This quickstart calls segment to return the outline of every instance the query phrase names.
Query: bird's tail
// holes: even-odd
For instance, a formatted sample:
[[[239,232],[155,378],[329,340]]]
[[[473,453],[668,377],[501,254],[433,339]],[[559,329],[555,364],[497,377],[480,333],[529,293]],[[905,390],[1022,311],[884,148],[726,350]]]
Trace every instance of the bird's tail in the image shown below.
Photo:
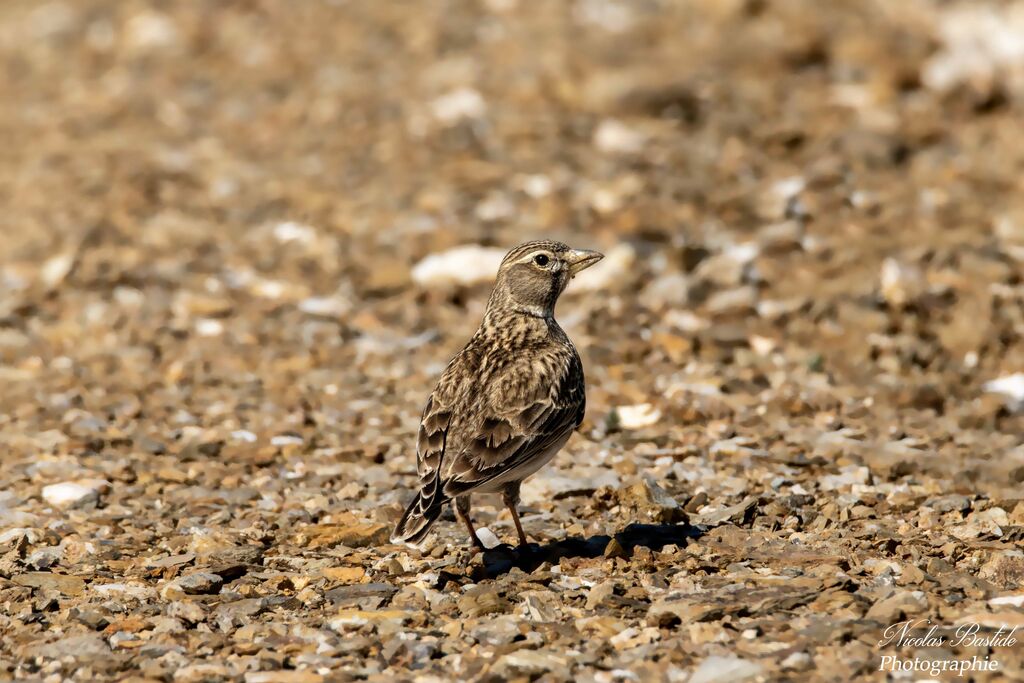
[[[415,545],[421,543],[429,531],[431,526],[440,516],[445,500],[437,502],[436,497],[426,498],[421,491],[409,505],[390,537],[391,541],[395,543],[407,543]]]

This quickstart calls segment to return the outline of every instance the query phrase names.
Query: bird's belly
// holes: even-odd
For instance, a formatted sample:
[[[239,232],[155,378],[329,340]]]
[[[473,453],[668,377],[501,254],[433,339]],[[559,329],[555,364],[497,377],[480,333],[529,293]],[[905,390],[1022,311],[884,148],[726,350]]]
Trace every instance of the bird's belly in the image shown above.
[[[473,491],[485,493],[500,491],[503,485],[514,481],[521,481],[533,474],[550,461],[564,446],[574,430],[568,430],[566,434],[553,443],[548,449],[537,454],[517,467],[506,472],[478,487]]]

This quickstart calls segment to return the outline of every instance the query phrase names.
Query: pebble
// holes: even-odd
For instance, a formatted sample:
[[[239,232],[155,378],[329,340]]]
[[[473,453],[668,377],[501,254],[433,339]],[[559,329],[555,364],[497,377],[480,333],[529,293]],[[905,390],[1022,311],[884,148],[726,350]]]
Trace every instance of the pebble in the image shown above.
[[[735,656],[721,656],[713,655],[704,659],[694,671],[687,683],[713,683],[738,682],[753,680],[762,675],[764,668],[755,662]]]
[[[657,423],[661,419],[662,415],[661,411],[652,404],[648,403],[633,405],[619,406],[615,408],[618,418],[618,422],[619,426],[625,429],[639,429],[651,426]]]
[[[471,245],[466,245],[428,256],[416,264],[412,270],[412,279],[419,286],[429,288],[454,285],[466,286],[493,281],[496,272],[507,250]]]
[[[985,383],[983,387],[985,391],[998,394],[1004,397],[1010,409],[1016,411],[1024,409],[1024,373],[1015,373]]]
[[[630,127],[618,120],[608,119],[600,123],[594,132],[593,141],[598,150],[606,153],[621,154],[634,154],[642,151],[646,143],[646,136],[641,132]]]
[[[603,292],[618,289],[627,280],[637,258],[636,251],[631,245],[623,243],[616,245],[604,252],[604,258],[574,277],[566,292],[570,296],[582,295],[591,292]]]
[[[110,483],[104,480],[96,479],[83,479],[83,480],[63,482],[46,486],[42,489],[42,497],[48,503],[57,507],[66,508],[80,507],[96,503],[101,493],[109,489]]]
[[[486,102],[482,95],[473,88],[463,87],[451,91],[433,100],[430,104],[433,115],[440,122],[446,125],[451,125],[463,120],[482,118],[487,112]]]
[[[188,595],[197,595],[215,593],[219,591],[223,583],[223,579],[218,575],[207,572],[196,572],[191,574],[184,575],[169,582],[159,589],[160,597],[165,600],[179,600]]]

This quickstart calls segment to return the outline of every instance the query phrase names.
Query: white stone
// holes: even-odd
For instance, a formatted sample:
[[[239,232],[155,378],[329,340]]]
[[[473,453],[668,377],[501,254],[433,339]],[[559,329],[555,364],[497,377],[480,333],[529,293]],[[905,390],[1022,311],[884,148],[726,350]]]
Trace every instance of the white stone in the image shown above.
[[[806,186],[806,182],[804,178],[799,176],[794,176],[778,181],[772,185],[772,192],[782,201],[788,201],[804,190]]]
[[[993,606],[1001,606],[1008,605],[1019,608],[1024,607],[1024,593],[1017,594],[998,596],[989,600],[989,604]]]
[[[492,281],[506,253],[503,249],[484,247],[477,245],[465,245],[427,256],[414,266],[411,277],[416,284],[426,287],[434,287],[450,285],[470,285]]]
[[[311,226],[292,221],[287,221],[276,224],[273,230],[274,237],[281,243],[298,242],[304,244],[311,244],[315,242],[317,238],[316,230]]]
[[[108,481],[96,479],[86,479],[73,482],[64,482],[43,487],[42,493],[43,499],[51,505],[64,508],[77,506],[96,501],[100,493],[111,485]]]
[[[606,291],[612,289],[628,275],[636,260],[636,253],[632,246],[625,244],[619,244],[607,251],[601,261],[583,271],[572,280],[567,289],[568,294],[600,291]]]
[[[196,321],[195,327],[197,335],[204,337],[214,337],[222,335],[224,331],[224,327],[220,320],[204,318]]]
[[[74,264],[75,255],[72,251],[49,258],[43,265],[40,271],[40,278],[43,284],[48,288],[52,288],[61,283],[70,271]]]
[[[339,318],[347,314],[351,308],[350,302],[342,297],[336,296],[331,296],[327,297],[310,297],[301,301],[298,306],[299,310],[310,315],[318,316],[326,318]]]
[[[996,393],[1006,397],[1008,406],[1015,411],[1024,408],[1024,372],[1014,373],[988,382],[983,385],[985,391],[991,393]]]
[[[482,95],[473,88],[463,87],[452,91],[433,100],[430,105],[432,113],[437,120],[444,124],[450,125],[464,120],[482,118],[486,112],[486,103]]]
[[[709,656],[696,668],[688,683],[714,683],[723,682],[736,683],[753,679],[762,674],[764,668],[757,663],[734,656]]]
[[[608,119],[600,123],[594,133],[593,141],[595,146],[602,152],[627,154],[641,152],[648,138],[641,132],[627,126],[618,120]]]
[[[553,189],[553,182],[548,176],[541,174],[526,175],[521,180],[521,185],[522,189],[526,194],[535,199],[539,199],[549,195]]]
[[[42,537],[42,533],[38,529],[26,527],[17,527],[5,530],[0,534],[0,546],[20,538],[24,536],[29,544],[37,544]]]
[[[980,3],[955,3],[939,10],[939,33],[943,48],[935,53],[925,64],[922,70],[922,82],[929,88],[943,92],[964,83],[990,83],[996,79],[1016,76],[1018,86],[1024,54],[1024,6],[1019,3],[1008,3],[1002,7],[984,5]]]
[[[786,669],[803,669],[808,667],[813,662],[809,654],[805,652],[793,652],[781,662],[782,667]]]
[[[111,583],[112,584],[91,585],[88,589],[103,597],[134,598],[140,600],[155,599],[157,594],[155,588],[143,584]]]
[[[172,47],[179,42],[180,36],[176,26],[168,16],[154,11],[144,11],[135,14],[128,22],[126,26],[126,43],[130,49],[142,52],[150,51]]]
[[[870,470],[866,467],[853,465],[849,465],[840,468],[840,474],[832,475],[823,475],[820,479],[820,488],[825,491],[830,491],[860,484],[867,484],[870,479]]]
[[[487,549],[494,548],[501,544],[500,539],[487,527],[480,527],[476,529],[476,536]]]
[[[924,276],[918,267],[901,263],[892,258],[887,258],[882,265],[880,276],[880,287],[883,298],[893,306],[902,306],[919,297],[926,290],[926,284]]]
[[[557,497],[579,492],[595,490],[602,487],[618,488],[622,482],[619,476],[612,468],[578,465],[567,471],[551,468],[545,468],[523,482],[521,489],[522,502],[529,505],[548,502]]]
[[[650,426],[656,424],[661,418],[661,412],[656,407],[649,403],[633,405],[623,406],[615,408],[619,418],[619,425],[625,429],[637,429]]]

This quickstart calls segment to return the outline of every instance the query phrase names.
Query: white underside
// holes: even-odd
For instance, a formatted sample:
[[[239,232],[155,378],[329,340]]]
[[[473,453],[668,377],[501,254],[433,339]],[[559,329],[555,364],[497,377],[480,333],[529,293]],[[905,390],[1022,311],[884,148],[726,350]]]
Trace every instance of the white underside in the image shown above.
[[[550,461],[564,446],[570,437],[573,430],[567,430],[566,435],[553,443],[550,448],[538,454],[514,469],[504,473],[467,493],[491,493],[499,491],[504,484],[515,481],[521,481],[533,474]]]

